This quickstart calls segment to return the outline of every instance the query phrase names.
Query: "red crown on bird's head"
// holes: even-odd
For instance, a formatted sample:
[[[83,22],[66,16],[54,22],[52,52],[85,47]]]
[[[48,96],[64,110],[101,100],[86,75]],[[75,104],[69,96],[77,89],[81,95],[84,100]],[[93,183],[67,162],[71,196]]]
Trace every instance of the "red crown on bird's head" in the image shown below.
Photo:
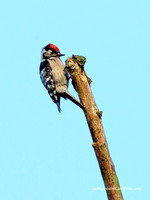
[[[60,52],[59,48],[55,45],[53,44],[49,44],[44,48],[47,49],[51,49],[57,52]]]

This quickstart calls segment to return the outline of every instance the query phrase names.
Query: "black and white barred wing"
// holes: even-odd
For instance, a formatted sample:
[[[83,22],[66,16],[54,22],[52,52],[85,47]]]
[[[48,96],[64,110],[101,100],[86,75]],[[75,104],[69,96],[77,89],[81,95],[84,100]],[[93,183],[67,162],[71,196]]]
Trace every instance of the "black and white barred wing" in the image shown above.
[[[60,111],[60,96],[58,96],[56,90],[55,81],[53,76],[52,69],[48,61],[46,60],[42,62],[41,61],[40,68],[40,77],[43,84],[48,91],[48,92],[54,103],[56,103],[59,111]]]

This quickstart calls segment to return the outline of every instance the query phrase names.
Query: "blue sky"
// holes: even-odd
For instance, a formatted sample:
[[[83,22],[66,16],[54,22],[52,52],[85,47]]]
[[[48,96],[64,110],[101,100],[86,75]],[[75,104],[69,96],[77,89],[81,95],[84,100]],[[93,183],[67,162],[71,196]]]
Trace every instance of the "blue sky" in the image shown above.
[[[150,199],[150,188],[149,181],[150,177],[149,168],[150,168],[149,153],[150,129],[149,125],[150,119],[149,115],[150,111],[150,96],[149,92],[150,80],[149,76],[150,72],[150,41],[149,37],[150,33],[149,18],[150,2],[145,0],[141,1],[98,0],[90,1],[51,1],[45,0],[41,1],[29,0],[23,2],[15,0],[14,1],[2,0],[0,4],[0,25],[1,29],[0,62],[1,69],[0,80],[1,101],[0,106],[0,199],[5,200],[45,200],[88,199],[107,199],[105,191],[93,190],[93,188],[103,188],[104,186],[92,145],[92,141],[83,112],[69,101],[61,100],[62,113],[58,113],[56,105],[50,99],[39,78],[39,67],[41,56],[41,50],[47,43],[52,43],[58,46],[61,52],[66,54],[63,61],[69,56],[76,54],[85,56],[87,60],[85,67],[87,74],[92,80],[92,90],[99,109],[103,111],[103,124],[111,156],[115,165],[121,188],[129,187],[132,189],[123,191],[124,199],[133,200]],[[69,91],[77,97],[70,83]],[[137,188],[142,188],[138,192]]]

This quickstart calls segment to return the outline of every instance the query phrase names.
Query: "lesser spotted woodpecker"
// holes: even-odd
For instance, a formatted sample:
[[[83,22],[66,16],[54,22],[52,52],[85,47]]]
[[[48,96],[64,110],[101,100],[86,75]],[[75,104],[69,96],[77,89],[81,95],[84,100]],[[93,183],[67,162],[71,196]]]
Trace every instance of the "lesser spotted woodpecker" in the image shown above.
[[[69,76],[64,66],[64,65],[60,59],[61,56],[64,56],[64,54],[61,54],[58,47],[53,44],[49,44],[42,49],[42,55],[40,67],[40,77],[43,84],[47,90],[54,103],[56,103],[59,112],[61,111],[60,104],[60,98],[62,97],[65,99],[69,99],[81,108],[83,109],[83,107],[79,101],[68,92],[68,86]]]

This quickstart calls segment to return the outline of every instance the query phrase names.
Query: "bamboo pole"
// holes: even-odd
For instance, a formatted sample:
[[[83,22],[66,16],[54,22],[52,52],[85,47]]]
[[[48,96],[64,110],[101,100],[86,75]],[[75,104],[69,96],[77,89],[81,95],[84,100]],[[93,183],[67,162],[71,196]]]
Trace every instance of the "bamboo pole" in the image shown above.
[[[98,109],[91,91],[90,85],[91,81],[87,76],[84,70],[84,66],[86,59],[82,56],[78,56],[72,55],[72,57],[70,57],[65,61],[66,65],[66,68],[70,75],[71,76],[73,85],[79,96],[80,101],[84,107],[84,112],[91,134],[93,141],[93,146],[99,165],[105,186],[107,194],[109,200],[123,200],[123,197],[120,188],[119,183],[116,172],[115,173],[115,168],[111,158],[110,155],[107,143],[105,136],[101,118],[102,114]]]

